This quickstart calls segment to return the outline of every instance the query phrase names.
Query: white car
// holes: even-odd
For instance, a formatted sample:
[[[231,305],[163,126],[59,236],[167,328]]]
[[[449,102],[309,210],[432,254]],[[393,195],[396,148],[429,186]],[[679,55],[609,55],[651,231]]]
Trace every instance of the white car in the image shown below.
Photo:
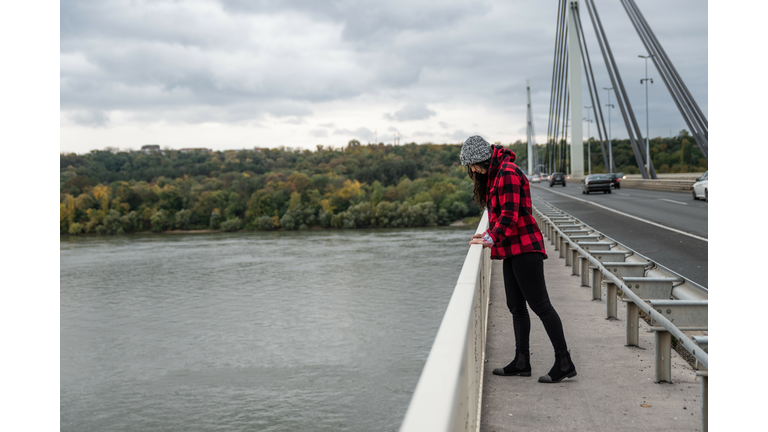
[[[696,181],[693,185],[692,192],[693,198],[694,200],[702,198],[708,202],[708,170],[701,177],[696,179]]]

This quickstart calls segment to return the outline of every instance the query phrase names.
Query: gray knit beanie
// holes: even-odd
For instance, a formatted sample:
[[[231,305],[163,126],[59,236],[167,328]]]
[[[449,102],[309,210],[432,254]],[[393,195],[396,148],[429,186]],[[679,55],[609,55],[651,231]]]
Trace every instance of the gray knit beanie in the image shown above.
[[[463,143],[460,154],[460,161],[462,166],[479,163],[487,160],[491,158],[493,154],[493,152],[490,144],[480,136],[476,135],[470,137]]]

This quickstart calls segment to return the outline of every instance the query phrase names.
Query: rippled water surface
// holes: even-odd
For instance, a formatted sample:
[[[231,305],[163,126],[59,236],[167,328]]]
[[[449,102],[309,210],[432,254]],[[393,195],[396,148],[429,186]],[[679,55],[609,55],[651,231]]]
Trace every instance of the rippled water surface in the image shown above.
[[[62,238],[60,245],[61,273],[61,315],[60,402],[62,431],[180,431],[247,430],[272,431],[390,431],[399,427],[462,265],[473,228],[223,233],[188,235],[150,235]]]

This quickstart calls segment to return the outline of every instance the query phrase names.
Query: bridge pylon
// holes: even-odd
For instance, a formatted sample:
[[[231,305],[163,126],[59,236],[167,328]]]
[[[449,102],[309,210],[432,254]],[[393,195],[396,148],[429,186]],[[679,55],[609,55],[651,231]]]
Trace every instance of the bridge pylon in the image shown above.
[[[574,8],[578,10],[579,4],[579,0],[570,0],[568,10],[568,22],[567,26],[569,69],[568,68],[569,80],[569,91],[571,138],[570,152],[571,170],[572,178],[584,178],[583,136],[582,123],[582,96],[581,77],[582,63],[581,52],[579,44],[577,23],[578,17],[574,12]]]

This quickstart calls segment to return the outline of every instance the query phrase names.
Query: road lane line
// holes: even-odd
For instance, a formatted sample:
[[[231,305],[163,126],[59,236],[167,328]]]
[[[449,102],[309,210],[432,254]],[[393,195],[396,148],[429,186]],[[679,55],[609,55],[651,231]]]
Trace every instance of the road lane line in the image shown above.
[[[565,197],[591,204],[604,209],[630,218],[655,226],[697,239],[703,241],[708,242],[708,239],[697,235],[686,232],[670,227],[663,225],[619,211],[610,208],[600,204],[590,201],[552,190],[549,190],[549,192],[561,195]]]
[[[631,196],[631,195],[623,193],[619,193],[617,192],[618,195],[627,196]]]
[[[661,200],[674,203],[683,205],[687,205],[687,203],[668,199],[658,199]]]

